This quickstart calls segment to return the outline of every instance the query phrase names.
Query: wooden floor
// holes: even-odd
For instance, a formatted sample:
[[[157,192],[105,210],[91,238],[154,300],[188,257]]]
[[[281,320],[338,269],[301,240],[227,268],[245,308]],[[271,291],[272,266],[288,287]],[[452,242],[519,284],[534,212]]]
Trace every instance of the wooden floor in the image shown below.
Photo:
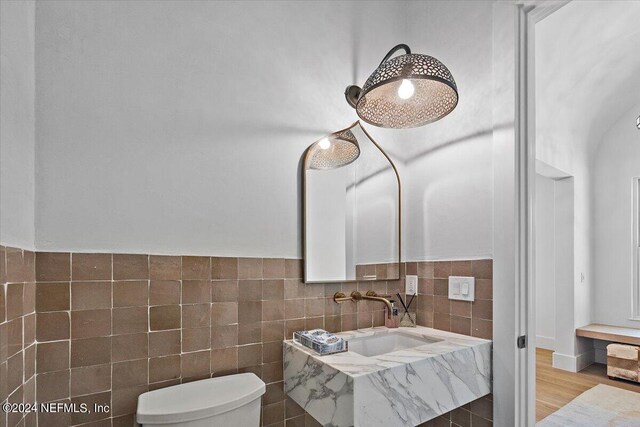
[[[536,417],[539,421],[568,403],[580,394],[598,384],[604,384],[633,391],[640,392],[640,384],[618,380],[610,380],[606,374],[606,365],[600,364],[594,364],[577,373],[573,373],[552,367],[552,350],[536,349]]]

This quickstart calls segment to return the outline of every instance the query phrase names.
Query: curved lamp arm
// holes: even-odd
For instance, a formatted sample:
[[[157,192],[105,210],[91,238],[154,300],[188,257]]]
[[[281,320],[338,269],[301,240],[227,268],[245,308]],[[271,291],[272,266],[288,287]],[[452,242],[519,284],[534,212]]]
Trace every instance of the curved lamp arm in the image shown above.
[[[345,93],[345,97],[349,105],[355,109],[358,100],[360,96],[362,91],[360,87],[356,85],[351,85],[346,88]],[[388,60],[399,50],[404,50],[406,54],[411,54],[411,50],[408,45],[404,44],[398,44],[391,49],[385,56],[380,63],[379,67]]]
[[[379,66],[383,64],[385,62],[396,52],[401,49],[405,50],[405,54],[411,54],[411,50],[409,46],[405,44],[399,44],[395,46],[385,55],[385,56],[380,63]]]

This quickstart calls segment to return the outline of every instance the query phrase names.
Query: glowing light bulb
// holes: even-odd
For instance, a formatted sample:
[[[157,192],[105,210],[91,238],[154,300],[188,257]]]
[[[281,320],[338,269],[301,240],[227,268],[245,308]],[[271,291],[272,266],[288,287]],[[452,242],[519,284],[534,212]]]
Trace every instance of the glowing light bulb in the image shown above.
[[[413,84],[407,79],[403,79],[403,80],[397,91],[398,95],[401,99],[408,99],[412,97],[414,93],[415,89]]]
[[[325,150],[329,148],[331,144],[327,137],[321,139],[318,144],[321,149]]]

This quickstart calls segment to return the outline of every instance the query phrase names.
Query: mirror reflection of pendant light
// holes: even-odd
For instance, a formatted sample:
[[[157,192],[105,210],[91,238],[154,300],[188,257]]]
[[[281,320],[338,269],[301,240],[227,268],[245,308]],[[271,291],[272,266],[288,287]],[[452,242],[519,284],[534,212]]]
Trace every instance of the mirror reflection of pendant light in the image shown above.
[[[308,148],[307,155],[307,164],[310,169],[317,169],[321,170],[334,169],[347,165],[355,161],[360,156],[360,149],[356,138],[349,128],[347,128],[330,134],[315,142]]]
[[[456,106],[458,102],[457,86],[449,70],[438,59],[422,54],[412,54],[410,48],[404,44],[399,44],[389,51],[378,67],[367,80],[362,88],[352,85],[347,87],[345,94],[348,103],[356,110],[359,117],[366,122],[376,126],[388,128],[408,128],[422,126],[436,121],[448,115]],[[390,58],[399,49],[405,50],[405,54]]]

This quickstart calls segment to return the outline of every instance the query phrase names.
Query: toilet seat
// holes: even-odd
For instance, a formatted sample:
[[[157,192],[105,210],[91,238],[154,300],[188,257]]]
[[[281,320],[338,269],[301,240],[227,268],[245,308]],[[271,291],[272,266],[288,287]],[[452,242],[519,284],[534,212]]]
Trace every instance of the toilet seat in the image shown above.
[[[265,391],[265,383],[252,373],[239,374],[196,381],[160,389],[144,393],[138,397],[137,422],[141,424],[177,424],[218,415],[235,409],[259,398]]]

